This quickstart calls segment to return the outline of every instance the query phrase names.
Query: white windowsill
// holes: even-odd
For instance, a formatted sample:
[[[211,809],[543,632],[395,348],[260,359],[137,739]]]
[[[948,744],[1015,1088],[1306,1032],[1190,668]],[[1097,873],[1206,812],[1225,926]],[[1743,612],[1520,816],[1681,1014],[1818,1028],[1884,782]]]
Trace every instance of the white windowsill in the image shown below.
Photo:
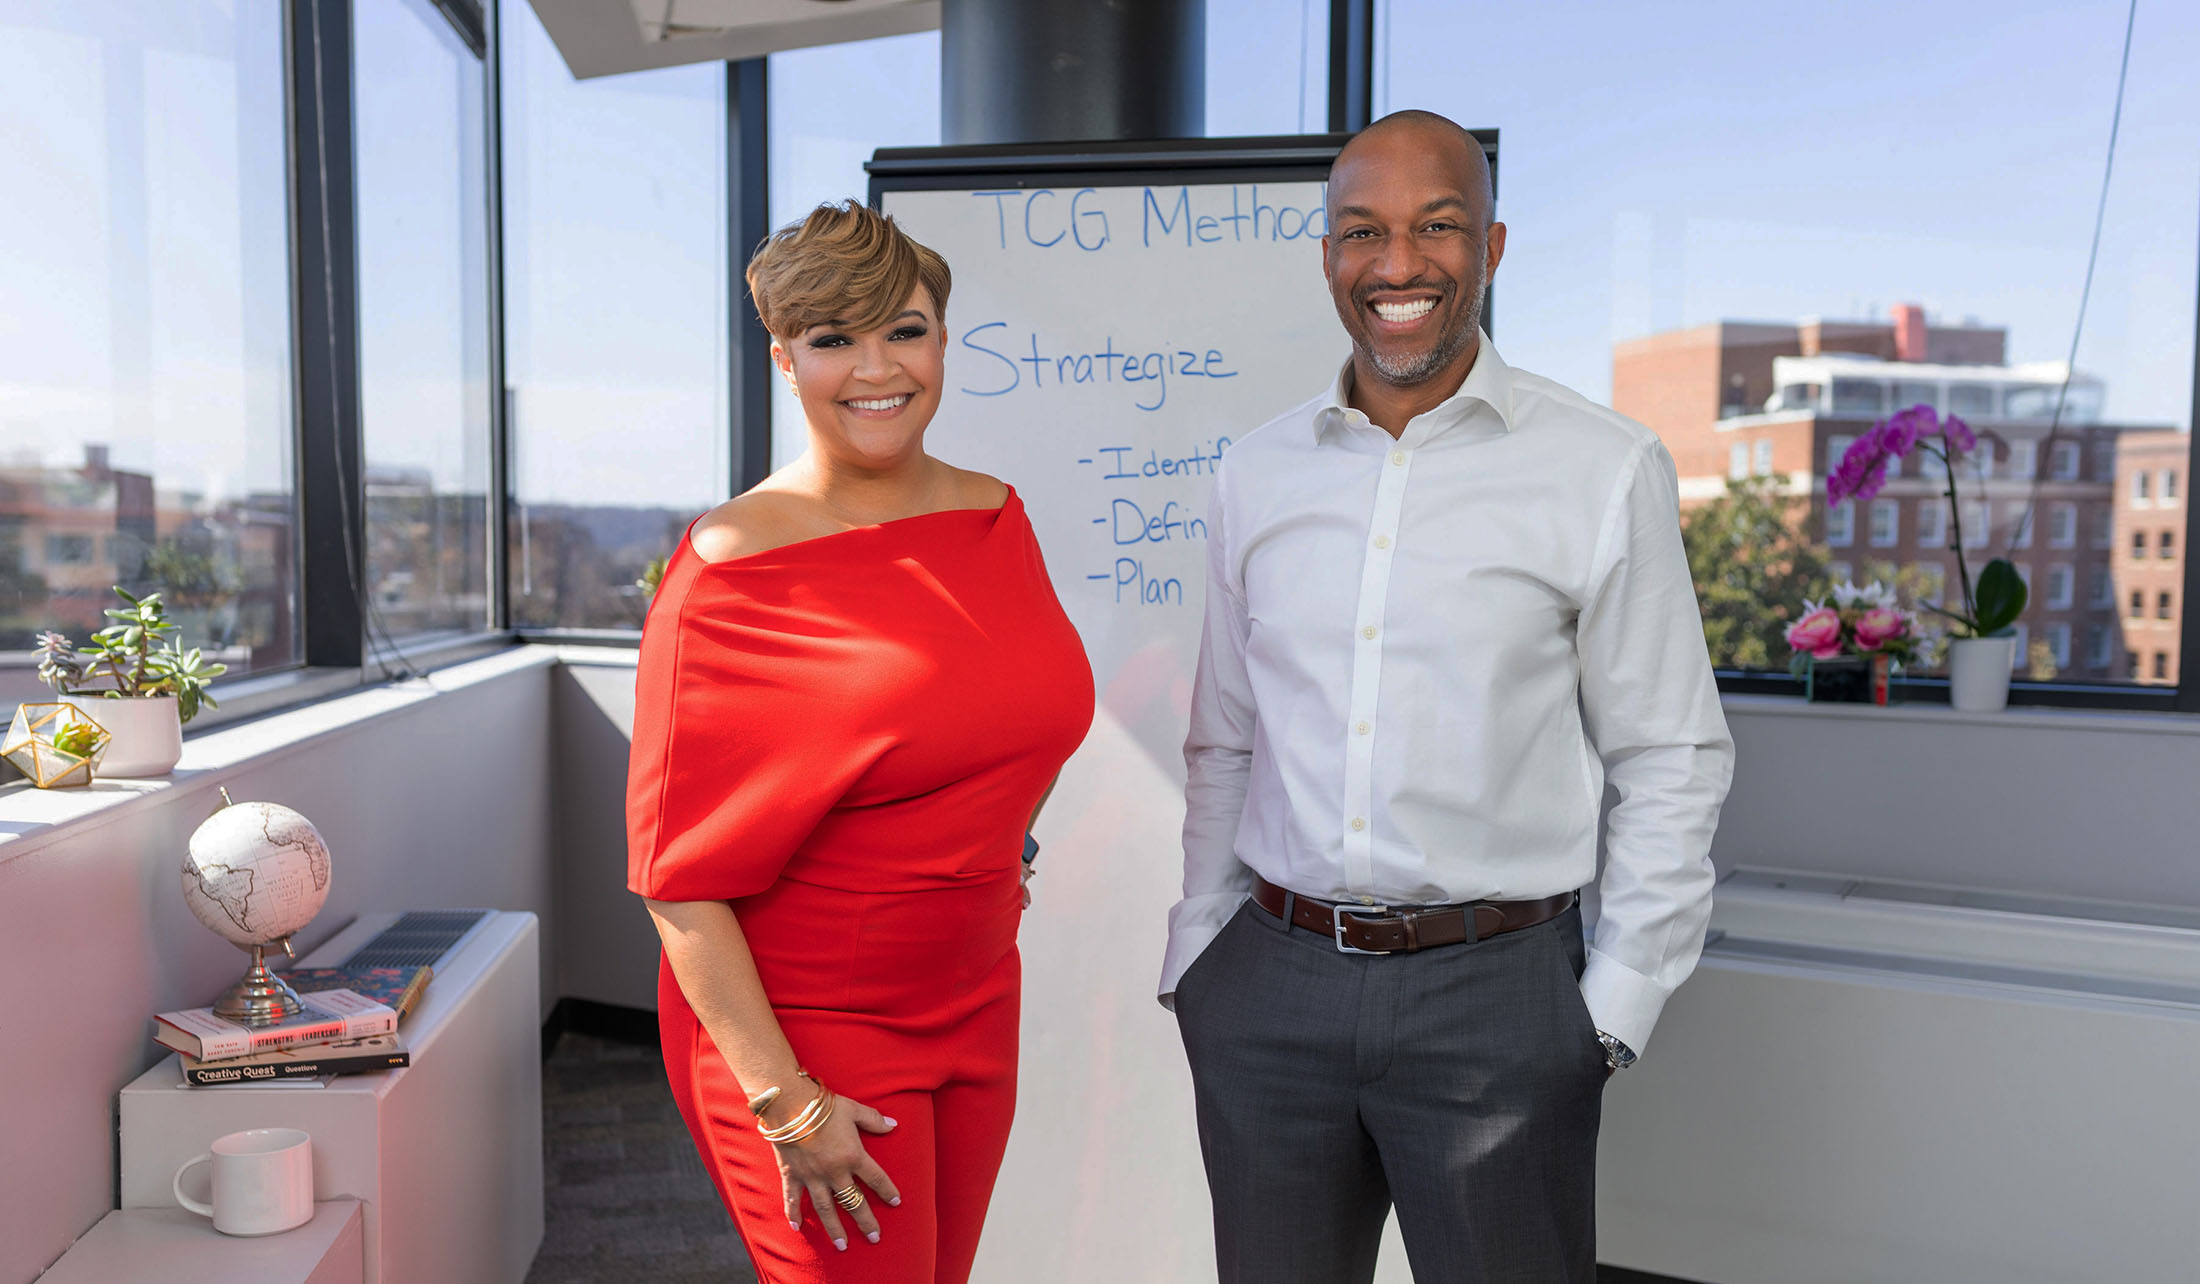
[[[1846,720],[1984,727],[2011,730],[2070,730],[2132,734],[2200,736],[2200,715],[2125,710],[2056,708],[2020,706],[1993,713],[1962,712],[1942,704],[1917,703],[1883,706],[1826,702],[1813,704],[1797,696],[1729,693],[1721,697],[1728,718],[1793,718]]]

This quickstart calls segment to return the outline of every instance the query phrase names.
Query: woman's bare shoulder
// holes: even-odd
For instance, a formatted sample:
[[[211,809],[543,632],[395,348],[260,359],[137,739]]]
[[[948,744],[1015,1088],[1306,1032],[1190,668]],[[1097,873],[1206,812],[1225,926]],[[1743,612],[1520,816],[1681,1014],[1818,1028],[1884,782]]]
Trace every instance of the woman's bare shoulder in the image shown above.
[[[827,533],[832,528],[812,499],[787,491],[759,487],[716,506],[697,521],[689,537],[690,546],[705,562],[723,562],[757,554]]]
[[[977,471],[954,468],[957,488],[956,508],[977,509],[995,509],[1006,504],[1009,492],[1006,484],[993,476]]]

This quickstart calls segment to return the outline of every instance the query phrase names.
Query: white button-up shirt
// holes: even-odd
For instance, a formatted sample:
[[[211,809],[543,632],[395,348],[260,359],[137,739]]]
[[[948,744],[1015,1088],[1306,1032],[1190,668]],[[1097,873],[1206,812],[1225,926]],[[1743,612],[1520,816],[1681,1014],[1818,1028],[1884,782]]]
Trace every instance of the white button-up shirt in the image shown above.
[[[1350,904],[1399,906],[1542,898],[1594,880],[1606,783],[1619,795],[1606,823],[1600,918],[1581,987],[1596,1026],[1640,1051],[1667,998],[1698,962],[1715,878],[1707,854],[1733,759],[1680,534],[1674,463],[1650,430],[1549,380],[1507,367],[1486,336],[1459,392],[1391,437],[1345,403],[1349,363],[1327,392],[1234,443],[1220,462],[1211,503],[1206,617],[1189,728],[1184,897],[1172,910],[1160,997],[1168,1004],[1179,978],[1246,898],[1253,872],[1296,893]]]

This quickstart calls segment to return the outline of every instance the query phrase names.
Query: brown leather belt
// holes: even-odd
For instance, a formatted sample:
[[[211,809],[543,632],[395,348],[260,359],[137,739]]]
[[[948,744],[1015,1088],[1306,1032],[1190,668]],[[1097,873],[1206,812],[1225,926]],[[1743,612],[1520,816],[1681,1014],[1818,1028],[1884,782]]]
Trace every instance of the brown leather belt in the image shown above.
[[[1548,922],[1572,908],[1578,896],[1573,891],[1529,901],[1476,901],[1468,904],[1397,909],[1385,906],[1338,905],[1287,891],[1255,875],[1251,900],[1270,915],[1332,940],[1340,952],[1376,954],[1411,953],[1422,949],[1483,939]]]

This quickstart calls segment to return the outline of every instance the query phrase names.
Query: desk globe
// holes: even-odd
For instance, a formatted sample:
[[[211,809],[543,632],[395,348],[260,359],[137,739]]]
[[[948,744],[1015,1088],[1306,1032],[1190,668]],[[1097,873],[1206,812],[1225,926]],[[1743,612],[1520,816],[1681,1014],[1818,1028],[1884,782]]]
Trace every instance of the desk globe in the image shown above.
[[[212,1006],[216,1015],[248,1025],[267,1025],[298,1014],[302,1006],[296,994],[264,965],[265,948],[277,944],[290,953],[290,937],[310,923],[326,902],[332,865],[326,844],[312,823],[293,809],[267,802],[233,803],[222,789],[223,806],[191,835],[181,870],[185,903],[206,927],[252,954],[252,968]]]

